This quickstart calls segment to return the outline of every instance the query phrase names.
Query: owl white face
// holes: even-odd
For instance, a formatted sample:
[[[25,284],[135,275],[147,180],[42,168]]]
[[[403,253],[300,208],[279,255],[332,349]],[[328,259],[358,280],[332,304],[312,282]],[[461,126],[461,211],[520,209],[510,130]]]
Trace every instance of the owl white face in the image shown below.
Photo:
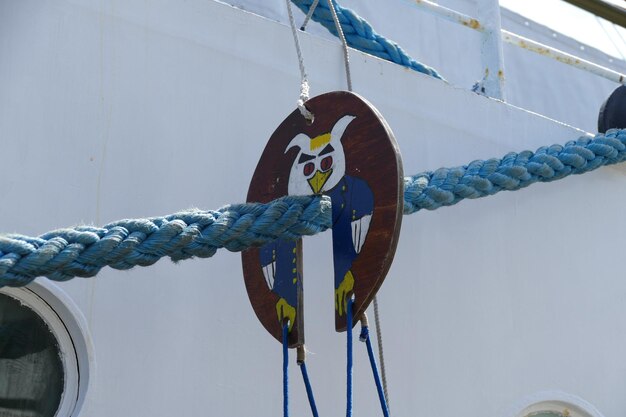
[[[285,152],[294,147],[299,147],[299,152],[295,159],[290,172],[288,190],[288,195],[301,195],[320,194],[332,189],[341,179],[345,174],[345,156],[341,139],[345,130],[350,122],[356,118],[352,116],[344,116],[336,122],[331,132],[312,138],[304,134],[297,135],[289,144]]]

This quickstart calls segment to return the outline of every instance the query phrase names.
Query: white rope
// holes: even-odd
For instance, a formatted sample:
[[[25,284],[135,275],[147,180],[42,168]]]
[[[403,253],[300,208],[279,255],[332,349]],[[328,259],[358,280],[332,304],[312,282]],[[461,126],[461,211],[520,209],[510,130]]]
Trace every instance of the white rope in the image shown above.
[[[302,24],[300,30],[304,31],[314,12],[316,8],[319,3],[319,0],[314,0],[314,1],[310,7],[308,12],[303,23]]]
[[[382,330],[380,322],[379,308],[378,303],[377,296],[374,296],[373,302],[374,306],[374,315],[377,341],[382,380],[383,390],[387,404],[387,408],[390,412],[390,403],[388,391],[387,386],[386,371],[383,348]]]
[[[305,117],[311,123],[314,119],[314,115],[305,107],[305,103],[309,98],[309,90],[308,77],[305,69],[304,62],[301,50],[291,5],[291,0],[285,0],[287,5],[288,15],[298,58],[301,77],[300,96],[297,102],[297,106],[303,117]]]
[[[344,56],[344,60],[347,82],[348,87],[348,91],[352,91],[352,85],[350,68],[349,59],[349,52],[347,42],[344,34],[337,14],[334,5],[334,0],[328,0],[329,7],[335,23],[336,29],[341,40],[343,48]]]

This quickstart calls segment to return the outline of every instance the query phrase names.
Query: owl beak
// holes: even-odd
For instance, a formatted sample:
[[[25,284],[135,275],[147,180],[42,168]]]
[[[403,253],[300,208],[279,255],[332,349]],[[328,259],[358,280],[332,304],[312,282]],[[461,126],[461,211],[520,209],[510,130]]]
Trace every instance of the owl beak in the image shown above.
[[[327,181],[333,170],[331,169],[325,172],[317,170],[313,176],[308,180],[309,185],[315,194],[319,194]]]

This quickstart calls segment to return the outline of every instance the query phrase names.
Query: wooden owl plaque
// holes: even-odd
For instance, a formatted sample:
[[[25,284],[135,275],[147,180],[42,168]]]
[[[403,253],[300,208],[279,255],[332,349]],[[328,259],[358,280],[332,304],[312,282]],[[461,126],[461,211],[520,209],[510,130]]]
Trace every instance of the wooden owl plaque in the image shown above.
[[[267,202],[286,195],[323,194],[329,196],[332,201],[335,325],[337,331],[345,331],[347,300],[354,294],[354,324],[365,310],[381,285],[391,265],[397,244],[402,217],[403,203],[403,171],[398,147],[391,131],[384,119],[372,105],[356,94],[342,91],[323,94],[307,101],[306,105],[316,118],[309,124],[297,109],[285,119],[272,135],[259,161],[249,188],[247,202]],[[263,325],[277,340],[281,341],[283,322],[290,321],[289,346],[294,347],[304,344],[302,242],[278,240],[259,248],[252,248],[242,253],[244,280],[253,309]],[[324,285],[325,277],[315,277],[315,285]]]

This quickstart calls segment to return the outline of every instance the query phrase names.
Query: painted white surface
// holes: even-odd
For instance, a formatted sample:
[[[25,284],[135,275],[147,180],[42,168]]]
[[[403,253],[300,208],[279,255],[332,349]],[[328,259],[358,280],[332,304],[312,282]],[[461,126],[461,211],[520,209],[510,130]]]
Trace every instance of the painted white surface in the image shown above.
[[[0,231],[33,234],[76,223],[102,224],[121,218],[164,214],[192,206],[212,208],[245,199],[248,183],[268,136],[295,107],[299,89],[297,61],[288,27],[209,0],[167,1],[5,1],[0,1]],[[380,293],[393,415],[499,417],[536,392],[561,391],[585,400],[607,417],[623,415],[626,410],[626,323],[623,319],[626,284],[621,270],[625,172],[623,168],[607,168],[587,175],[405,217],[395,263]],[[97,368],[81,416],[276,416],[281,414],[281,349],[256,320],[245,293],[239,255],[222,251],[212,259],[169,263],[123,272],[106,269],[95,279],[77,279],[59,285],[82,311],[92,336]],[[580,133],[574,129],[364,55],[352,53],[355,90],[377,106],[395,132],[408,174],[573,139]],[[330,233],[305,240],[306,325],[309,369],[321,415],[341,415],[345,406],[345,336],[333,333],[331,240]],[[306,35],[301,38],[314,94],[345,87],[341,50],[337,43]],[[364,347],[356,344],[355,415],[379,415],[378,403]],[[293,357],[291,369],[292,415],[309,415],[305,393]]]

